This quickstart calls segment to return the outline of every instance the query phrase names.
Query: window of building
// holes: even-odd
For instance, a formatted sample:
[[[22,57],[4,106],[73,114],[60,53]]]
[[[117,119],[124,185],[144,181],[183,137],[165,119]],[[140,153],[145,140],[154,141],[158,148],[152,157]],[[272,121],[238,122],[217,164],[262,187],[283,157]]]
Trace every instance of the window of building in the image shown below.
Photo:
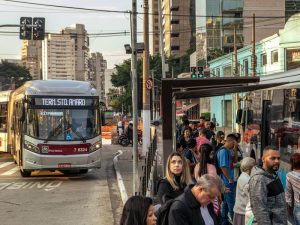
[[[215,76],[218,77],[220,77],[220,68],[216,68]]]
[[[171,20],[171,24],[179,24],[179,20]]]
[[[262,54],[261,57],[261,65],[263,66],[267,65],[267,55],[266,54]]]
[[[272,51],[271,54],[271,63],[274,64],[274,63],[278,63],[278,50],[274,50],[276,51]]]
[[[179,37],[179,33],[171,33],[171,37]]]
[[[156,17],[154,20],[155,23],[158,23],[159,21]]]
[[[246,60],[248,59],[244,60],[243,64],[244,68],[244,75],[247,76],[249,75],[249,69],[248,60]]]
[[[180,50],[180,46],[171,46],[171,50]]]
[[[171,7],[170,10],[173,11],[179,11],[179,6],[175,7]]]
[[[232,69],[231,65],[230,65],[223,67],[223,76],[226,77],[231,77],[232,75]]]

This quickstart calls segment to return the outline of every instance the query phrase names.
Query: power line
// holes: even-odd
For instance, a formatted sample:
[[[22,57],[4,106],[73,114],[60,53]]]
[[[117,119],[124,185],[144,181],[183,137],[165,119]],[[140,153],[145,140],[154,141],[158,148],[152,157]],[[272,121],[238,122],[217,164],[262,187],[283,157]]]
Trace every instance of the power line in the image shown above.
[[[90,11],[98,12],[111,13],[117,13],[128,14],[133,13],[129,10],[125,11],[119,10],[96,9],[95,9],[79,7],[66,6],[60,5],[46,4],[38,3],[28,2],[13,0],[3,0],[1,1],[23,4],[35,5],[47,7],[51,7],[69,9],[75,10]],[[226,18],[239,19],[252,18],[252,16],[244,16],[240,17],[219,15],[212,15],[208,16],[200,15],[180,14],[176,14],[176,15],[169,13],[171,14],[161,14],[164,16],[183,17],[189,17],[208,18]],[[256,18],[274,18],[272,19],[281,18],[287,18],[284,16],[256,16]],[[158,13],[148,13],[148,15],[154,15],[158,16]],[[145,13],[141,12],[137,12],[137,14],[143,15]]]

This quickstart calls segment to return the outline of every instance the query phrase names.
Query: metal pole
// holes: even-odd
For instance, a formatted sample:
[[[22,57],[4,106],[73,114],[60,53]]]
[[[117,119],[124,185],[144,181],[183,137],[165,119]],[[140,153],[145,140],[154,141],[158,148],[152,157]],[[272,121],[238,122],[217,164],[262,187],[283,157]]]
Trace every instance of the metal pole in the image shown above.
[[[149,146],[150,146],[150,92],[151,91],[146,88],[146,82],[149,78],[149,15],[148,0],[144,0],[144,36],[144,42],[143,63],[143,115],[143,148],[142,155],[145,156]]]
[[[237,53],[237,47],[236,32],[236,24],[234,27],[234,66],[233,64],[234,68],[234,76],[238,76],[238,68]]]
[[[166,78],[165,63],[166,60],[165,59],[164,47],[163,34],[163,27],[162,25],[163,21],[162,16],[162,12],[161,1],[163,0],[158,0],[158,5],[159,21],[160,38],[160,50],[161,54],[162,70],[162,78]]]
[[[132,51],[131,60],[131,64],[132,86],[132,96],[133,128],[133,147],[132,151],[133,155],[133,194],[135,194],[138,190],[138,180],[139,182],[138,175],[138,137],[137,133],[138,121],[138,112],[137,83],[137,74],[136,70],[137,64],[136,45],[137,39],[137,24],[136,13],[137,9],[136,4],[136,0],[132,0],[131,26],[131,45]]]
[[[154,72],[152,69],[152,85],[153,83],[152,90],[152,119],[154,120],[156,119],[155,115],[156,111],[155,106],[155,79]]]
[[[256,62],[255,47],[255,14],[253,14],[253,20],[252,35],[252,76],[255,77],[256,75]]]

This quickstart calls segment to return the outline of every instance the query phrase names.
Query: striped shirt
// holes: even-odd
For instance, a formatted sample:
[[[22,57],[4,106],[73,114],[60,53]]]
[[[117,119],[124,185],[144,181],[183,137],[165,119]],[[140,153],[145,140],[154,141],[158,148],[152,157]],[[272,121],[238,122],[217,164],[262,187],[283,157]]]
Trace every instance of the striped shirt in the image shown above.
[[[300,172],[294,171],[287,173],[286,178],[286,190],[285,195],[286,201],[288,205],[292,206],[292,202],[294,201],[294,204],[298,203],[299,205],[300,201]],[[294,195],[294,199],[292,199],[293,197]]]

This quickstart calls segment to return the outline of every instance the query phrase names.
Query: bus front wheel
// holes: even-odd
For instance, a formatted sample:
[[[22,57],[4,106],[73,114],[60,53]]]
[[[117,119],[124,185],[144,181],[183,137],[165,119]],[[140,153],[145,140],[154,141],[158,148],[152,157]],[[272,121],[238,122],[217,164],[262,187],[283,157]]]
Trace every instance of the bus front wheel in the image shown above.
[[[25,170],[20,169],[21,176],[24,177],[29,177],[31,175],[31,171]]]

